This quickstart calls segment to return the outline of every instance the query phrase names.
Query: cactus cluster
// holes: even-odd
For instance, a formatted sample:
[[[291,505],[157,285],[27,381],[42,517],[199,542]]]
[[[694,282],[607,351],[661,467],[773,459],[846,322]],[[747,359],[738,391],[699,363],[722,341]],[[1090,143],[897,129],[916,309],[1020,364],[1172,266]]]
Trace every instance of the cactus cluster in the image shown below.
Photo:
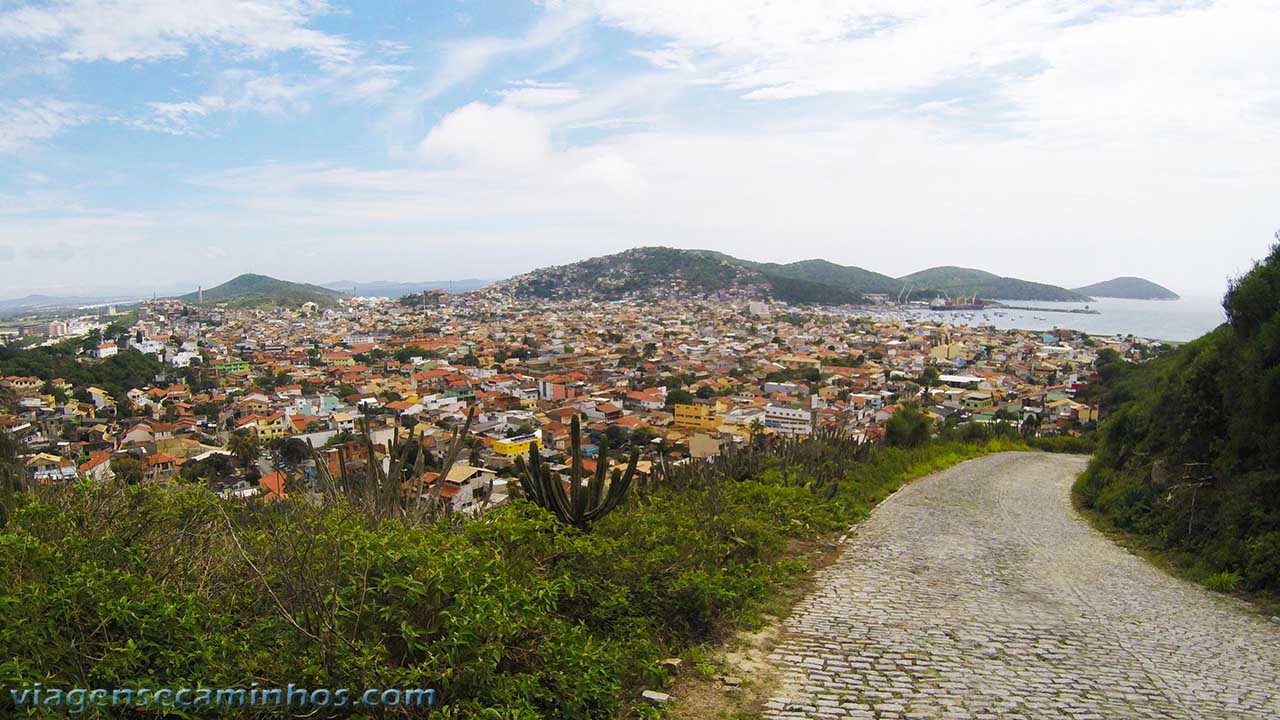
[[[384,470],[379,459],[366,422],[360,424],[360,434],[366,452],[362,472],[351,472],[348,467],[349,459],[342,447],[338,447],[338,474],[332,473],[312,444],[308,441],[308,453],[316,468],[316,485],[321,499],[328,501],[345,500],[377,520],[398,519],[410,522],[428,522],[448,514],[448,509],[440,496],[445,479],[460,456],[475,413],[469,410],[465,423],[448,448],[440,468],[440,478],[428,491],[425,487],[426,453],[420,444],[421,438],[410,436],[407,442],[401,442],[394,434],[386,451],[390,459],[388,469]]]
[[[571,444],[569,486],[567,492],[560,476],[541,460],[536,445],[530,447],[528,462],[522,457],[516,458],[516,470],[524,496],[536,504],[554,513],[561,521],[583,530],[618,506],[623,500],[635,477],[639,451],[632,449],[625,472],[616,469],[608,476],[608,440],[603,436],[600,443],[596,470],[584,488],[580,426],[579,419],[575,416],[571,422],[570,440]]]

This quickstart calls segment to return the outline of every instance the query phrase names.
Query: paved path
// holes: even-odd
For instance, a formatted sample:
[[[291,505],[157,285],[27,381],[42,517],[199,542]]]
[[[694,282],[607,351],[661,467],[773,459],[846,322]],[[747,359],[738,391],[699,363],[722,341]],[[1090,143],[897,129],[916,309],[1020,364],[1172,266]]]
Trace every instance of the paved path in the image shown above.
[[[1111,543],[1076,516],[1069,503],[1069,485],[1085,464],[1079,457],[1009,452],[976,460],[912,483],[886,501],[849,539],[838,561],[819,573],[817,586],[787,621],[785,638],[770,659],[784,683],[766,706],[766,718],[1099,718],[1280,718],[1280,626],[1246,612],[1232,601],[1167,575]]]

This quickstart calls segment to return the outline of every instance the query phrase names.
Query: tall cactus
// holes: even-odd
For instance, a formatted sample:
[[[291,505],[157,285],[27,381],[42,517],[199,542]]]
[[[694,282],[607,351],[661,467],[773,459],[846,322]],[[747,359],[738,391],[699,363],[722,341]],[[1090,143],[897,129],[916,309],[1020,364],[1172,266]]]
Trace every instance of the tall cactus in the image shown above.
[[[622,501],[635,476],[639,450],[633,447],[625,473],[615,469],[606,488],[606,475],[608,471],[607,438],[602,438],[599,450],[597,467],[586,488],[582,487],[583,472],[582,463],[580,424],[576,415],[571,422],[571,466],[568,493],[557,475],[550,467],[541,461],[536,444],[530,446],[528,463],[522,456],[516,458],[516,469],[524,495],[534,503],[553,512],[561,521],[586,531],[591,524],[617,507]]]

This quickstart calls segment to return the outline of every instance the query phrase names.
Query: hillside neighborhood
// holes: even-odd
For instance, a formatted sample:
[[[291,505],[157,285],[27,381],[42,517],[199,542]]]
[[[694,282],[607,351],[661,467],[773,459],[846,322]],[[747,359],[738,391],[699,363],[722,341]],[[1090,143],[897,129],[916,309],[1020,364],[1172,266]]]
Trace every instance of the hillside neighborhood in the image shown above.
[[[391,443],[413,441],[429,454],[426,489],[439,481],[454,510],[471,511],[504,501],[514,460],[533,449],[551,462],[563,461],[572,418],[578,417],[586,432],[584,453],[593,458],[603,437],[615,451],[631,446],[642,449],[641,474],[655,461],[712,461],[724,446],[838,428],[873,441],[883,436],[886,422],[905,404],[918,404],[936,426],[1006,422],[1025,434],[1075,434],[1099,420],[1097,410],[1073,398],[1104,347],[1131,358],[1147,352],[1146,340],[1007,330],[906,319],[874,319],[851,308],[812,309],[737,297],[673,296],[665,302],[530,302],[496,290],[455,295],[434,291],[399,299],[343,298],[326,308],[309,301],[292,308],[260,308],[171,300],[152,300],[106,330],[85,319],[75,361],[91,376],[96,364],[140,354],[156,360],[157,374],[134,387],[77,386],[62,378],[11,375],[0,378],[0,428],[17,438],[30,482],[203,482],[226,496],[273,497],[314,491],[317,463],[357,465],[372,461],[386,466]],[[442,451],[471,416],[465,455],[441,481]]]

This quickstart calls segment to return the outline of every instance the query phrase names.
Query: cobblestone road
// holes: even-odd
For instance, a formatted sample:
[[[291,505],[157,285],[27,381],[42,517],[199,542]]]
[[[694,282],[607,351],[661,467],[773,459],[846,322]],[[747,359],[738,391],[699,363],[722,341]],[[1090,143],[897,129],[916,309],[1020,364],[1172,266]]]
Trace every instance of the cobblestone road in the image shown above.
[[[1076,516],[1069,502],[1069,485],[1085,464],[1079,457],[1009,452],[972,461],[908,485],[880,506],[850,537],[838,560],[819,574],[817,586],[787,620],[785,637],[770,659],[784,683],[766,705],[766,718],[1099,718],[1280,718],[1280,626],[1245,612],[1230,600],[1170,577],[1111,543]]]

